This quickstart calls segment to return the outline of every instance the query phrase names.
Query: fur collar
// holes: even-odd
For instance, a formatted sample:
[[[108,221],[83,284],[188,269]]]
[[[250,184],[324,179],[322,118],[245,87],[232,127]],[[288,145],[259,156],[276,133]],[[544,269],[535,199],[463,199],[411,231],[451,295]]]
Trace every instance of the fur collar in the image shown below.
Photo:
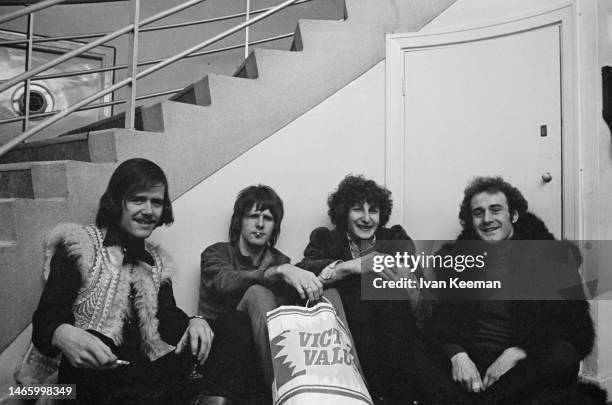
[[[95,248],[91,241],[91,237],[84,226],[74,223],[60,223],[47,234],[44,245],[44,250],[45,260],[43,270],[43,280],[46,281],[49,275],[51,259],[60,245],[63,245],[69,257],[75,260],[79,269],[85,269],[94,267],[95,253]],[[161,247],[156,244],[146,241],[145,244],[145,249],[150,253],[155,251],[161,258],[164,264],[161,277],[163,283],[171,280],[173,265],[171,258]],[[116,265],[122,265],[124,257],[123,247],[114,245],[116,246],[108,246],[109,255],[112,261]],[[106,235],[106,230],[99,229],[103,239]]]

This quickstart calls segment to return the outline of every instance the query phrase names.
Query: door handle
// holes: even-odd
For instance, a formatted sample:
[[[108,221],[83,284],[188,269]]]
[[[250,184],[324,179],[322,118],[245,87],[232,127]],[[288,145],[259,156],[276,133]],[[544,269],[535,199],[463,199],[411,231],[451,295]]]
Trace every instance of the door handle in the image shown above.
[[[553,178],[550,172],[545,172],[541,177],[544,183],[549,183],[552,179]]]

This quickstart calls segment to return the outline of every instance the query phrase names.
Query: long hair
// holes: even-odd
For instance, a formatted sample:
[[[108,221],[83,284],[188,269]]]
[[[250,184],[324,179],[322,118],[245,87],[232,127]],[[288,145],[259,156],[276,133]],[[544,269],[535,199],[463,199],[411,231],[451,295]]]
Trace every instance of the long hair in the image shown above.
[[[140,158],[134,158],[122,162],[115,170],[111,176],[106,190],[100,199],[98,212],[96,218],[96,222],[97,226],[105,228],[117,226],[120,222],[126,200],[131,196],[137,193],[155,186],[160,185],[164,185],[164,200],[162,212],[158,226],[172,223],[174,221],[171,203],[169,196],[167,179],[162,169],[156,164],[146,159]]]
[[[471,201],[474,196],[482,192],[493,193],[502,192],[506,197],[510,214],[518,213],[519,218],[528,211],[528,203],[522,194],[518,189],[507,182],[501,177],[486,177],[480,176],[473,179],[468,185],[464,191],[464,196],[460,206],[459,219],[461,224],[464,229],[473,230],[471,206]]]
[[[275,245],[280,234],[281,224],[284,214],[284,209],[282,200],[272,188],[262,184],[250,186],[240,191],[235,202],[229,229],[229,237],[232,245],[237,245],[242,229],[242,221],[254,205],[257,211],[269,210],[274,218],[274,228],[269,243],[272,248]]]
[[[339,230],[346,231],[349,211],[353,205],[366,202],[372,206],[378,207],[380,214],[380,219],[379,226],[384,226],[388,221],[392,212],[393,204],[390,191],[384,187],[380,186],[372,180],[367,179],[361,175],[347,175],[341,182],[336,191],[329,195],[327,202],[329,208],[328,215],[333,225]]]

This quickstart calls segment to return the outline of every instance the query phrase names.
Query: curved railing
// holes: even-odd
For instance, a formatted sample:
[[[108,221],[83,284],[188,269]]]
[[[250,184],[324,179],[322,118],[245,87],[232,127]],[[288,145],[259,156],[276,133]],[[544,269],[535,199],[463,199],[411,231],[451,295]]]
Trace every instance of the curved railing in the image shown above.
[[[139,96],[135,96],[137,80],[145,77],[182,59],[222,52],[234,49],[244,48],[246,58],[250,46],[293,36],[293,32],[249,42],[248,28],[252,25],[290,6],[313,0],[287,0],[273,7],[254,10],[250,10],[250,1],[246,0],[246,12],[208,19],[149,27],[147,25],[207,0],[190,0],[141,20],[139,16],[140,0],[132,0],[132,23],[109,33],[99,33],[49,38],[34,38],[33,21],[34,12],[65,2],[67,0],[46,0],[0,17],[0,24],[23,16],[28,16],[27,38],[20,40],[0,41],[0,45],[26,44],[26,71],[0,83],[0,93],[20,83],[24,83],[24,116],[1,120],[0,124],[20,121],[24,122],[24,132],[0,146],[0,156],[37,133],[74,112],[122,104],[126,104],[125,121],[125,128],[134,129],[136,101],[175,93],[183,89],[173,89]],[[63,110],[34,114],[30,114],[29,103],[31,81],[112,71],[127,70],[127,77],[77,102]],[[244,22],[172,56],[165,58],[138,62],[138,37],[140,33],[209,23],[243,17],[247,19]],[[96,69],[48,74],[43,73],[60,64],[124,34],[129,34],[129,44],[128,63]],[[47,42],[70,39],[90,39],[99,38],[35,68],[31,68],[32,51],[35,43]],[[246,30],[245,43],[237,45],[197,52],[241,30]],[[102,97],[126,86],[130,89],[127,99],[105,102],[92,103]],[[26,127],[30,119],[50,117],[31,128]],[[151,66],[138,72],[138,67]]]

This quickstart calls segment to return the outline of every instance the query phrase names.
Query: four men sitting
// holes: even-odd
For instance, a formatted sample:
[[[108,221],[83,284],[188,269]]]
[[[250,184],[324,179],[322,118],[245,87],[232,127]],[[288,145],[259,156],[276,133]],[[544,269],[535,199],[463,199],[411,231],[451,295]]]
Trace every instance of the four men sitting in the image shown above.
[[[433,340],[433,351],[426,349],[414,313],[414,295],[407,294],[404,300],[370,301],[362,299],[360,281],[372,275],[372,259],[378,255],[414,254],[414,245],[401,226],[385,227],[392,209],[391,192],[360,176],[347,176],[328,200],[329,215],[335,229],[315,228],[302,260],[296,267],[275,247],[284,213],[282,201],[272,188],[260,185],[244,188],[237,197],[229,227],[229,241],[208,246],[201,255],[201,278],[198,316],[190,318],[174,303],[168,256],[158,247],[146,241],[156,227],[173,221],[167,181],[160,167],[144,159],[130,159],[117,167],[101,200],[95,227],[64,223],[52,231],[48,239],[50,273],[34,319],[33,344],[45,355],[63,354],[57,382],[77,384],[77,404],[162,403],[222,404],[230,400],[240,404],[253,394],[255,374],[262,374],[267,395],[274,379],[265,313],[281,305],[320,300],[325,288],[336,287],[343,302],[333,303],[345,316],[376,404],[401,404],[414,398],[437,403],[511,403],[532,397],[545,388],[568,387],[576,383],[579,362],[591,351],[594,335],[588,305],[581,292],[568,300],[514,300],[498,297],[444,297],[432,303],[433,315],[426,323],[426,332]],[[442,255],[466,254],[464,241],[483,241],[492,253],[486,260],[487,271],[503,280],[510,273],[520,274],[523,262],[511,259],[520,252],[505,241],[554,239],[540,219],[527,211],[527,203],[518,190],[499,178],[477,178],[466,190],[459,217],[464,228],[456,243],[443,247]],[[384,270],[394,279],[396,268]],[[577,275],[577,267],[568,266],[566,270]],[[259,364],[254,367],[253,343]],[[556,242],[561,250],[569,245]]]

